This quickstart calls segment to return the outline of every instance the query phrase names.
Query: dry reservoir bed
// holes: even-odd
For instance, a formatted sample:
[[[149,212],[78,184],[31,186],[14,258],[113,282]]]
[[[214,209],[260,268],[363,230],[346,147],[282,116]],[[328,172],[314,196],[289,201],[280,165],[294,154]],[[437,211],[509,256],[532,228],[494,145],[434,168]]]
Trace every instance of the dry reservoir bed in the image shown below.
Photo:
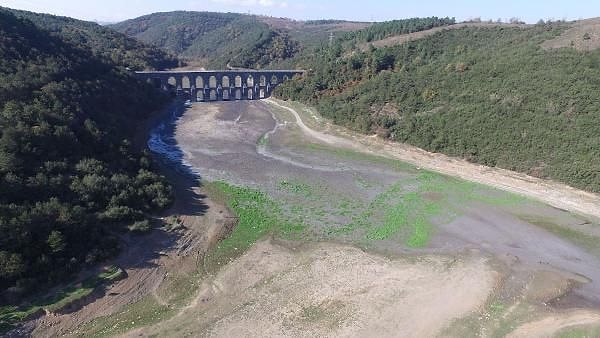
[[[570,213],[517,195],[443,175],[362,150],[353,139],[327,135],[310,128],[320,117],[302,115],[303,123],[287,110],[270,103],[242,101],[199,104],[188,110],[174,111],[174,124],[165,123],[154,132],[149,143],[152,149],[181,167],[198,174],[206,182],[225,199],[240,221],[230,236],[219,245],[205,263],[221,266],[217,273],[204,278],[193,301],[171,318],[133,331],[128,335],[287,336],[506,336],[528,336],[598,332],[598,305],[600,301],[599,227],[596,219]]]
[[[472,256],[456,259],[438,256],[425,256],[418,259],[390,259],[366,253],[356,248],[331,244],[313,244],[300,248],[290,248],[267,241],[262,241],[253,246],[246,254],[224,268],[218,276],[202,284],[197,300],[189,307],[172,320],[148,329],[147,334],[161,336],[181,336],[202,333],[208,336],[239,337],[295,336],[299,337],[350,336],[396,336],[431,337],[455,320],[484,305],[486,299],[496,284],[497,275],[482,258]]]

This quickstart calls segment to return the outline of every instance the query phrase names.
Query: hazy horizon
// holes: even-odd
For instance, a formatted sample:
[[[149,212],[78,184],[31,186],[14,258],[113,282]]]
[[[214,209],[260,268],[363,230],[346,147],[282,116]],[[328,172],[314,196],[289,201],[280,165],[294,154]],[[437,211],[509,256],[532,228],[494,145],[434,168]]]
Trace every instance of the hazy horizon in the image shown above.
[[[453,17],[460,21],[478,18],[485,20],[502,20],[507,21],[511,18],[518,18],[529,23],[534,23],[541,19],[566,20],[575,20],[600,16],[600,4],[589,1],[544,1],[536,0],[527,2],[513,0],[481,2],[473,0],[461,0],[450,3],[443,1],[430,1],[426,3],[401,3],[389,0],[367,5],[361,2],[348,2],[336,0],[326,2],[314,0],[299,1],[277,0],[218,0],[196,1],[192,0],[176,4],[155,0],[134,0],[124,3],[119,0],[92,1],[84,2],[72,0],[47,1],[43,0],[0,0],[0,6],[31,11],[71,17],[79,19],[104,23],[118,22],[157,12],[166,12],[180,10],[195,11],[232,12],[288,18],[298,20],[333,19],[356,21],[383,21],[413,17],[426,17],[430,16]]]

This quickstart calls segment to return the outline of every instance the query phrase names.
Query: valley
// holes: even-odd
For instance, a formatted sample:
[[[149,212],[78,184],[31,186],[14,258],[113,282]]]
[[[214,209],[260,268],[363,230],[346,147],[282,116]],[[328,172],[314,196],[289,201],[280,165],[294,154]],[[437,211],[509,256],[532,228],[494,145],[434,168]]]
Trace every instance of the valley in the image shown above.
[[[523,21],[517,17],[494,20],[431,16],[382,21],[322,19],[299,20],[271,15],[210,11],[161,11],[106,25],[65,17],[0,7],[0,336],[13,337],[600,337],[600,173],[599,102],[600,49],[599,19]],[[247,2],[272,12],[302,10],[299,3]],[[209,2],[216,7],[231,6],[233,2]]]
[[[596,247],[598,218],[564,211],[527,197],[451,177],[369,151],[369,146],[360,142],[360,136],[340,129],[326,132],[324,120],[310,109],[270,99],[266,102],[250,101],[194,104],[190,110],[177,107],[153,131],[149,143],[151,149],[182,174],[199,178],[210,205],[208,213],[222,203],[238,221],[229,235],[205,253],[196,281],[183,282],[187,289],[169,293],[179,302],[170,302],[168,310],[157,302],[158,294],[149,292],[141,299],[108,316],[69,329],[76,335],[111,335],[117,333],[133,336],[173,335],[251,336],[296,335],[314,336],[363,335],[366,331],[388,336],[399,330],[419,336],[441,335],[460,336],[473,330],[494,335],[533,333],[536,321],[562,318],[552,332],[598,324],[600,266]],[[131,323],[121,320],[126,313],[137,313]],[[166,290],[169,278],[157,284],[157,290]],[[575,314],[585,319],[571,323],[568,319]],[[427,317],[415,309],[426,309]],[[275,303],[279,311],[270,312]],[[140,310],[141,303],[150,309]],[[390,302],[390,297],[403,300]]]

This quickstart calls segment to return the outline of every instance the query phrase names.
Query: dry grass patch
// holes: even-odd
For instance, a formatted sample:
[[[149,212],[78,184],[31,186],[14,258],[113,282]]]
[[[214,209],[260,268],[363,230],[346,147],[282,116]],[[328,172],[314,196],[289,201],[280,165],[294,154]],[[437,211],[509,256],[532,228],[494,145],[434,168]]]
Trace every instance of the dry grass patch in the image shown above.
[[[580,51],[591,51],[600,48],[600,18],[595,18],[591,19],[581,20],[574,23],[571,28],[567,29],[563,34],[553,39],[544,42],[541,46],[545,49],[553,49],[570,47]]]

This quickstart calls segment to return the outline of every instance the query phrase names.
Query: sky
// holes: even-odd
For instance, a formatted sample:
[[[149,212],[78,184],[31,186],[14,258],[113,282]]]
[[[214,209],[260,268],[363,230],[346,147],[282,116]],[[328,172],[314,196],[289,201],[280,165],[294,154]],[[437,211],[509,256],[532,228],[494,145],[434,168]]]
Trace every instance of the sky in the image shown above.
[[[533,24],[540,19],[563,19],[572,20],[600,16],[600,0],[430,0],[426,1],[382,0],[347,1],[341,0],[157,0],[0,0],[0,6],[72,17],[85,20],[103,22],[117,22],[151,13],[178,10],[232,12],[247,13],[291,18],[299,20],[318,19],[342,19],[360,21],[381,21],[413,17],[424,17],[428,16],[453,17],[460,21],[479,17],[485,20],[507,19],[514,17]]]

